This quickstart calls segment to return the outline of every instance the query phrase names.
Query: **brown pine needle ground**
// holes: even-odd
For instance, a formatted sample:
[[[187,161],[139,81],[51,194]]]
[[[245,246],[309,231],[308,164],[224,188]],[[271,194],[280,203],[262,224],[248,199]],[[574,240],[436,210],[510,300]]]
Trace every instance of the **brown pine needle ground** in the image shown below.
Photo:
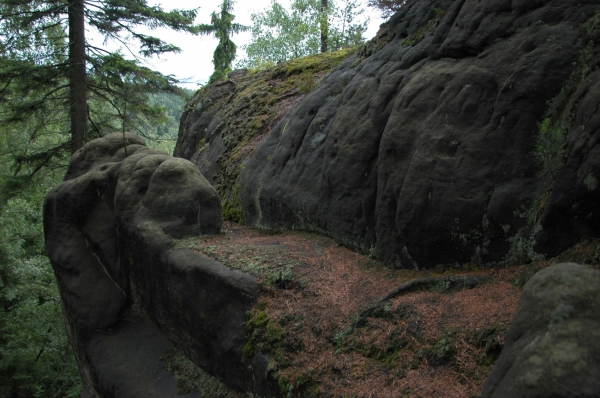
[[[181,241],[180,246],[190,247],[229,266],[255,275],[262,285],[263,295],[249,316],[248,331],[251,340],[244,353],[251,356],[257,349],[273,358],[272,371],[278,373],[281,386],[288,391],[288,396],[309,397],[476,397],[481,393],[482,385],[501,351],[506,333],[520,297],[520,288],[527,278],[551,262],[468,271],[463,268],[450,269],[442,272],[389,269],[380,263],[336,244],[332,239],[311,233],[293,232],[271,235],[227,222],[223,226],[224,234]],[[452,286],[446,279],[422,289],[402,294],[381,303],[360,323],[358,315],[399,286],[415,278],[432,277],[445,277],[450,275],[482,277],[484,281],[473,288]]]

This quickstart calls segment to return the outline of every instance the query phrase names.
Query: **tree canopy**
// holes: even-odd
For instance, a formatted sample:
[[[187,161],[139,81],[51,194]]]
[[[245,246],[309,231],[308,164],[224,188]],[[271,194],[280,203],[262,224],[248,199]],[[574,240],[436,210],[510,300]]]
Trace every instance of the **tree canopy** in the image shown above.
[[[379,10],[383,18],[389,18],[407,4],[414,0],[369,0],[368,5]]]
[[[230,37],[233,33],[234,34],[249,30],[249,27],[232,22],[236,16],[232,14],[234,1],[232,0],[223,0],[221,7],[220,13],[213,12],[211,16],[211,24],[203,24],[198,26],[199,33],[205,35],[214,35],[219,41],[213,56],[214,72],[211,76],[209,82],[213,82],[225,77],[231,69],[231,65],[235,58],[237,47]]]
[[[126,59],[123,54],[94,46],[85,37],[86,30],[96,30],[106,38],[116,40],[127,46],[131,42],[137,42],[143,56],[179,50],[159,39],[137,31],[138,27],[169,27],[194,33],[198,30],[193,24],[196,10],[164,12],[160,7],[151,7],[141,0],[49,0],[0,0],[0,397],[78,397],[83,387],[62,318],[60,298],[49,261],[45,255],[42,225],[42,202],[48,190],[62,178],[70,153],[90,138],[121,130],[134,131],[156,139],[154,145],[168,150],[166,139],[176,134],[178,120],[184,105],[175,79],[142,66],[138,59]]]
[[[163,27],[197,33],[197,27],[193,25],[197,10],[175,10],[167,12],[157,6],[148,6],[145,0],[1,0],[0,5],[0,34],[2,55],[0,61],[0,99],[12,105],[3,109],[2,123],[22,122],[31,117],[69,116],[63,127],[72,139],[58,143],[61,148],[70,145],[73,152],[88,140],[88,130],[95,137],[115,128],[115,117],[121,119],[121,128],[128,128],[127,118],[134,106],[137,113],[151,118],[157,116],[157,110],[147,106],[137,93],[176,90],[174,78],[140,66],[138,60],[127,60],[120,54],[112,53],[87,42],[85,36],[86,29],[92,28],[107,39],[127,44],[132,40],[139,44],[139,53],[144,56],[180,51],[177,47],[167,43],[157,37],[141,33],[138,28],[142,26],[152,28]]]
[[[349,0],[336,2],[332,0],[293,0],[289,11],[276,1],[272,0],[271,7],[264,11],[251,16],[253,22],[251,43],[244,47],[248,57],[241,62],[239,66],[250,67],[256,67],[262,64],[282,62],[290,59],[318,53],[322,50],[333,51],[357,45],[364,41],[363,35],[367,27],[368,19],[358,20],[364,11],[356,0]]]

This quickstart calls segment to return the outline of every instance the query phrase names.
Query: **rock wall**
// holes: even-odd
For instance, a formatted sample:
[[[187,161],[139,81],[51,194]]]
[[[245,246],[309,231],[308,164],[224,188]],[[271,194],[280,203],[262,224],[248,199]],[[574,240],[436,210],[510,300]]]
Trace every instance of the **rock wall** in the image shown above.
[[[115,133],[89,143],[73,155],[65,180],[50,192],[45,201],[44,218],[47,251],[55,271],[62,298],[67,328],[85,381],[95,397],[168,397],[177,395],[177,386],[173,374],[167,371],[161,357],[174,346],[201,367],[233,388],[273,395],[270,391],[277,383],[266,378],[267,358],[259,354],[243,363],[242,350],[248,339],[244,327],[248,312],[259,295],[256,279],[246,274],[232,270],[189,249],[175,249],[174,239],[187,235],[219,233],[222,221],[220,201],[216,191],[191,163],[148,148],[138,136]],[[186,396],[200,396],[197,391]]]
[[[598,2],[548,1],[458,1],[422,1],[393,17],[387,29],[394,38],[373,56],[361,61],[358,55],[339,67],[285,117],[249,159],[243,171],[240,197],[248,223],[273,229],[302,228],[320,229],[364,250],[372,248],[378,257],[403,266],[431,267],[439,263],[505,261],[520,256],[553,255],[588,235],[599,233],[596,185],[585,186],[585,179],[599,173],[596,147],[600,126],[597,112],[589,111],[597,106],[600,94],[596,72],[591,72],[599,62],[597,41],[591,63],[581,66],[584,47],[580,26],[600,10]],[[569,142],[564,166],[537,164],[534,155],[543,118],[558,120],[561,112],[578,115],[551,128],[561,129]],[[552,109],[551,99],[563,100],[574,107],[566,111]],[[557,170],[545,176],[539,166]],[[414,43],[424,29],[429,29],[421,41]],[[584,78],[577,68],[589,70]],[[565,161],[559,154],[550,161]],[[442,17],[435,7],[446,11]],[[575,78],[572,89],[566,85]]]
[[[292,60],[269,69],[258,71],[239,70],[230,74],[228,79],[208,86],[196,93],[187,106],[181,118],[178,141],[173,156],[186,158],[193,162],[221,196],[223,208],[224,218],[240,223],[244,223],[238,196],[240,173],[243,163],[261,141],[290,108],[319,82],[323,76],[353,53],[352,48],[335,52],[322,54]]]
[[[597,1],[551,0],[527,1],[423,0],[403,8],[382,29],[377,37],[331,72],[293,106],[258,144],[246,145],[236,137],[236,129],[220,122],[222,118],[196,107],[184,114],[177,155],[188,158],[196,156],[229,157],[220,149],[224,141],[239,142],[246,150],[236,152],[241,171],[234,205],[245,223],[270,230],[303,229],[320,231],[345,244],[402,267],[431,267],[439,264],[512,262],[555,255],[577,242],[600,233],[597,177],[600,172],[598,141],[600,132],[598,63],[600,59],[599,5]],[[190,133],[185,127],[194,121],[221,126],[216,139],[206,136],[201,152],[184,143]],[[241,94],[231,91],[232,98],[218,106],[221,115],[233,109],[227,107]],[[207,98],[223,89],[219,86],[201,91]]]

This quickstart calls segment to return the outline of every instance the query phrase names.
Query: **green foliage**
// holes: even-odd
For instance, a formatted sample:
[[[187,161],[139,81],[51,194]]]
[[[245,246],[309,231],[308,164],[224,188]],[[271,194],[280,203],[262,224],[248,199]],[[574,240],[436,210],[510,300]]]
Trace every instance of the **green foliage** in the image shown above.
[[[178,92],[175,79],[141,66],[137,59],[127,61],[121,54],[111,53],[86,43],[86,92],[76,101],[71,101],[73,91],[69,84],[73,81],[71,67],[75,62],[68,44],[67,31],[76,29],[67,18],[72,3],[62,0],[18,0],[0,2],[0,53],[0,100],[5,104],[0,113],[0,123],[10,129],[17,123],[26,124],[32,142],[50,132],[61,135],[58,144],[33,153],[18,154],[43,167],[69,149],[69,140],[76,135],[83,134],[85,139],[97,137],[117,130],[144,131],[147,125],[164,122],[165,118],[161,109],[151,105],[147,94],[161,92]],[[88,29],[96,30],[107,39],[125,43],[129,40],[136,40],[140,45],[140,54],[146,56],[180,50],[176,47],[164,42],[159,38],[136,32],[138,26],[165,27],[197,33],[197,28],[192,25],[197,11],[174,10],[167,13],[157,6],[148,6],[144,0],[132,0],[124,4],[110,0],[102,0],[90,5],[85,3],[85,16]],[[80,133],[73,124],[73,111],[69,104],[87,102],[87,127]]]
[[[568,137],[578,99],[577,92],[585,78],[599,66],[596,48],[600,42],[600,14],[596,14],[588,19],[580,28],[581,47],[579,59],[572,64],[576,66],[556,97],[548,101],[548,107],[540,124],[536,147],[534,153],[536,164],[538,168],[538,172],[541,177],[548,177],[552,182],[556,179],[560,170],[566,162]]]
[[[557,178],[557,174],[564,164],[566,160],[566,152],[567,138],[561,126],[553,125],[551,118],[545,118],[540,125],[535,154],[535,158],[538,168],[540,176],[544,177],[549,176],[553,179]]]
[[[278,379],[278,384],[282,393],[283,393],[286,398],[301,397],[308,396],[305,394],[311,394],[306,391],[307,388],[313,380],[312,375],[312,369],[308,373],[304,373],[295,375],[291,377],[280,376]],[[317,396],[320,394],[316,394]]]
[[[407,5],[415,2],[415,0],[369,0],[368,5],[379,10],[383,18],[389,18],[395,13],[399,11]]]
[[[429,346],[421,349],[417,353],[414,357],[411,366],[414,369],[418,368],[425,359],[430,366],[443,366],[454,362],[457,352],[454,333],[451,331],[447,331],[444,335],[440,336],[437,340],[431,341]]]
[[[217,46],[213,55],[213,62],[215,69],[210,78],[209,83],[225,78],[230,71],[232,63],[235,58],[237,48],[234,42],[230,39],[230,35],[246,31],[250,28],[233,22],[235,15],[232,15],[234,0],[223,0],[221,8],[220,14],[213,12],[211,16],[211,24],[205,24],[198,27],[200,34],[209,35],[214,34],[219,41]]]
[[[319,53],[321,46],[321,30],[324,23],[327,27],[327,45],[328,51],[334,51],[355,46],[365,41],[363,35],[366,30],[367,20],[360,22],[355,22],[365,11],[359,7],[359,2],[352,0],[345,1],[343,6],[339,7],[332,1],[328,1],[328,8],[324,13],[321,9],[321,0],[294,0],[291,5],[290,12],[276,1],[272,1],[271,8],[261,13],[252,14],[253,25],[251,43],[244,47],[247,54],[247,59],[241,61],[238,66],[249,68],[260,68],[265,64],[276,64],[292,59]]]
[[[333,338],[337,347],[336,353],[344,353],[355,352],[365,357],[374,359],[385,365],[394,365],[407,355],[402,349],[411,349],[414,345],[414,341],[422,341],[421,329],[417,321],[419,314],[413,305],[402,303],[393,310],[391,304],[378,306],[368,317],[383,319],[390,323],[390,329],[382,341],[374,341],[367,337],[369,332],[372,327],[368,320],[360,320],[357,314],[353,320],[353,324],[340,332]]]
[[[582,38],[587,44],[596,45],[600,44],[600,12],[587,20],[582,26],[580,30]]]
[[[68,160],[71,137],[69,99],[69,65],[66,18],[69,3],[62,0],[41,1],[18,0],[0,2],[0,271],[0,397],[76,397],[83,388],[75,359],[66,334],[58,290],[50,264],[45,254],[41,207],[47,191],[62,178]],[[94,137],[118,130],[127,129],[141,133],[158,145],[169,145],[172,151],[183,101],[173,79],[141,66],[137,60],[128,60],[118,53],[112,54],[88,45],[87,84],[88,123]],[[142,0],[132,0],[125,5],[108,0],[98,2],[87,10],[88,23],[110,38],[118,39],[120,31],[142,43],[142,55],[178,50],[156,38],[135,33],[132,28],[139,25],[160,26],[189,30],[196,12],[164,12],[158,7],[148,7]]]
[[[0,207],[0,397],[77,397],[83,388],[75,359],[66,334],[61,308],[60,297],[48,258],[44,255],[41,202],[47,190],[39,179],[25,189],[13,195]]]
[[[184,92],[185,96],[174,94],[161,92],[153,94],[149,94],[149,105],[160,109],[162,113],[164,122],[147,124],[143,134],[139,133],[145,140],[147,145],[153,148],[160,149],[172,155],[177,140],[179,131],[179,121],[190,93]]]
[[[241,210],[225,199],[222,203],[222,211],[224,220],[231,221],[239,224],[243,224],[243,215]]]
[[[249,318],[246,328],[250,335],[250,339],[242,351],[245,358],[251,358],[256,351],[266,354],[281,360],[281,350],[284,349],[284,338],[282,328],[272,320],[269,319],[264,311],[257,312],[248,312]]]
[[[313,74],[309,71],[306,71],[300,75],[297,80],[297,86],[299,90],[302,94],[306,94],[310,92],[316,85]]]

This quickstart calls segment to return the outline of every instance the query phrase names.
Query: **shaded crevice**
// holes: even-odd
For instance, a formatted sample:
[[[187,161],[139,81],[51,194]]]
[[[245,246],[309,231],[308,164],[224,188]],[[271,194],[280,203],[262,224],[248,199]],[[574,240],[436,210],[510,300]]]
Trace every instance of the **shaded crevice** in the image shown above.
[[[92,242],[86,237],[84,233],[80,231],[83,238],[90,253],[95,258],[102,269],[111,282],[120,290],[125,298],[129,297],[123,287],[117,282],[115,277],[112,273],[108,264],[107,266],[108,260],[105,259],[101,249],[99,249],[96,244]]]

